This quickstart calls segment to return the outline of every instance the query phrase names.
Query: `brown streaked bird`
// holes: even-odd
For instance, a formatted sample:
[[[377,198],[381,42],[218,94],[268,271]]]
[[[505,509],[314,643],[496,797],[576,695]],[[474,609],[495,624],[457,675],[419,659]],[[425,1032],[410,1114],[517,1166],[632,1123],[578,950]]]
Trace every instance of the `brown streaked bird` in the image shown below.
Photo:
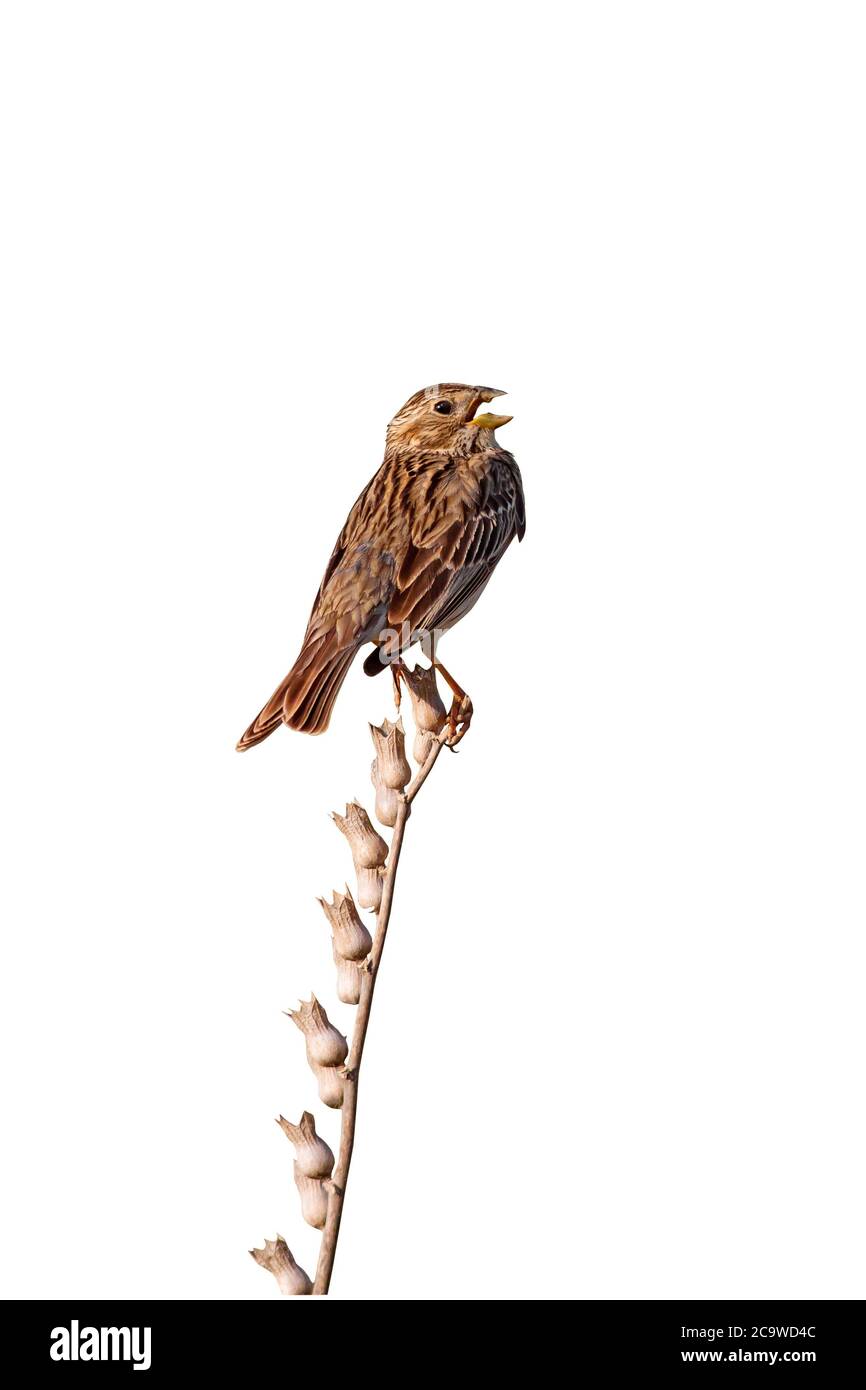
[[[472,716],[471,700],[438,661],[435,637],[455,624],[473,607],[510,542],[525,535],[525,506],[520,472],[512,455],[498,446],[494,431],[513,417],[475,411],[505,393],[492,388],[442,383],[415,393],[388,425],[384,461],[351,510],[331,556],[314,603],[301,650],[291,670],[237,744],[241,752],[262,741],[281,724],[314,735],[326,730],[336,696],[359,649],[369,641],[376,645],[363,664],[369,676],[391,666],[398,694],[402,652],[419,640],[455,695],[448,721],[452,746],[463,736]]]

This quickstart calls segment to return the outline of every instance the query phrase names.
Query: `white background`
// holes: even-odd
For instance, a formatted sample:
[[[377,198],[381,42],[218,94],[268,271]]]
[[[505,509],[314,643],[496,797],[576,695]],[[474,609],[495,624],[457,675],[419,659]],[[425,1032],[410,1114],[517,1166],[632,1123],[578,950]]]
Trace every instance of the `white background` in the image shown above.
[[[390,712],[389,689],[353,669],[324,739],[280,733],[242,758],[232,746],[293,660],[321,572],[349,505],[380,461],[385,422],[415,389],[443,378],[506,387],[515,420],[501,436],[524,468],[529,531],[441,654],[474,696],[478,718],[458,757],[443,756],[412,817],[365,1064],[358,1141],[333,1289],[337,1297],[863,1297],[864,799],[864,36],[861,6],[838,4],[452,4],[46,4],[4,6],[0,42],[2,125],[3,666],[3,1286],[5,1296],[279,1297],[245,1251],[279,1229],[311,1269],[317,1240],[297,1212],[288,1145],[272,1121],[315,1103],[300,1036],[280,1012],[313,989],[332,1007],[330,944],[315,896],[343,883],[349,856],[326,813],[370,792],[367,720]],[[336,1147],[337,1117],[316,1107],[322,1131]]]

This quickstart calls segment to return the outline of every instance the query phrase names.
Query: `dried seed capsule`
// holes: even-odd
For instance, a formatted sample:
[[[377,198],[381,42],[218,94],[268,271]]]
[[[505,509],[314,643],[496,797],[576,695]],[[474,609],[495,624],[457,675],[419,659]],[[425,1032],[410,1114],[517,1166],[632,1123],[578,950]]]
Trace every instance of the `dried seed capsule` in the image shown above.
[[[302,1001],[297,1011],[287,1011],[288,1015],[305,1036],[307,1057],[311,1066],[330,1067],[339,1066],[345,1059],[348,1052],[347,1039],[329,1021],[325,1011],[313,994],[310,1001]]]
[[[411,776],[411,769],[405,755],[405,735],[401,719],[393,723],[386,718],[381,726],[369,725],[376,753],[377,780],[390,789],[401,790],[407,785]]]
[[[359,917],[352,895],[347,886],[345,894],[334,891],[332,904],[321,898],[318,900],[332,929],[334,946],[337,953],[346,960],[356,961],[366,958],[372,947],[371,935]]]
[[[382,876],[379,868],[357,868],[358,905],[362,908],[378,912],[381,903],[382,893]]]
[[[273,1273],[281,1293],[288,1295],[312,1295],[313,1285],[307,1274],[296,1262],[283,1237],[278,1235],[276,1241],[265,1240],[264,1250],[254,1249],[249,1252],[259,1266]]]
[[[340,956],[333,946],[333,957],[337,970],[337,993],[339,1000],[343,1003],[351,1005],[358,1005],[360,998],[361,970],[357,964]]]
[[[278,1118],[277,1123],[295,1148],[297,1165],[304,1176],[315,1178],[325,1178],[330,1176],[335,1162],[334,1155],[327,1143],[316,1133],[314,1117],[305,1110],[298,1125],[293,1124],[282,1116]]]
[[[413,671],[404,670],[403,675],[410,694],[415,725],[418,731],[438,734],[444,726],[446,719],[446,711],[437,687],[435,667],[424,668],[417,664]],[[424,761],[416,756],[416,761]]]
[[[317,1229],[323,1229],[327,1219],[328,1196],[321,1179],[310,1178],[301,1171],[296,1160],[294,1167],[294,1178],[299,1193],[303,1218],[309,1224]]]
[[[340,1069],[336,1067],[323,1067],[313,1064],[312,1069],[316,1078],[319,1097],[322,1103],[333,1109],[338,1109],[342,1107],[344,1098],[344,1079]]]
[[[435,740],[435,736],[432,732],[420,731],[415,734],[413,745],[413,756],[415,760],[419,765],[423,765],[426,761],[432,749]]]
[[[356,871],[363,868],[370,869],[384,864],[387,854],[387,845],[374,829],[366,811],[359,803],[353,801],[347,804],[345,817],[333,812],[333,820],[349,842]]]
[[[378,780],[378,761],[374,759],[371,771],[371,777],[375,790],[375,816],[385,826],[393,828],[396,823],[399,800],[398,791],[387,786],[382,781]]]

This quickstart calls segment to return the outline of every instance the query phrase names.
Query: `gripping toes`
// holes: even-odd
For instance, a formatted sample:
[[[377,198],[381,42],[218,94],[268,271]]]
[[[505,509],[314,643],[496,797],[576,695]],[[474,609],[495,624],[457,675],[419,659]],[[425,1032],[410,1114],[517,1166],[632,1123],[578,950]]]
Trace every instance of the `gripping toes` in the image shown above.
[[[446,745],[453,749],[457,746],[469,729],[473,713],[473,705],[469,696],[464,693],[459,696],[455,695],[448,717]]]

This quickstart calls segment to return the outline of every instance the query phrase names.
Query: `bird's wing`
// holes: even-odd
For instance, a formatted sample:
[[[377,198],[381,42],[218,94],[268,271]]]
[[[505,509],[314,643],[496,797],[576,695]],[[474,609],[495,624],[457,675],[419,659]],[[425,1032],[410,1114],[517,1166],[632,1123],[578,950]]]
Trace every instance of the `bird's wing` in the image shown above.
[[[332,632],[338,650],[359,645],[376,634],[384,619],[394,588],[395,560],[376,540],[364,541],[346,541],[322,585],[311,615],[305,643]]]
[[[327,728],[333,704],[357,650],[365,642],[378,636],[386,620],[389,601],[394,591],[395,559],[389,550],[357,524],[356,504],[335,546],[313,606],[301,650],[288,675],[242,739],[239,747],[249,746],[267,736],[280,722],[307,733],[319,733]]]
[[[474,495],[458,486],[458,476],[443,479],[440,498],[431,493],[429,508],[417,511],[412,540],[397,572],[395,592],[388,611],[388,621],[394,628],[407,621],[411,630],[451,627],[473,606],[515,534],[521,540],[525,531],[525,509],[520,473],[512,457],[504,452],[495,456]]]
[[[383,618],[395,585],[395,562],[393,554],[380,540],[382,529],[376,520],[382,513],[394,485],[387,463],[381,467],[362,491],[351,509],[329,559],[310,614],[307,637],[319,635],[329,628],[337,629],[338,645],[359,645],[367,639],[365,634],[378,613]]]

